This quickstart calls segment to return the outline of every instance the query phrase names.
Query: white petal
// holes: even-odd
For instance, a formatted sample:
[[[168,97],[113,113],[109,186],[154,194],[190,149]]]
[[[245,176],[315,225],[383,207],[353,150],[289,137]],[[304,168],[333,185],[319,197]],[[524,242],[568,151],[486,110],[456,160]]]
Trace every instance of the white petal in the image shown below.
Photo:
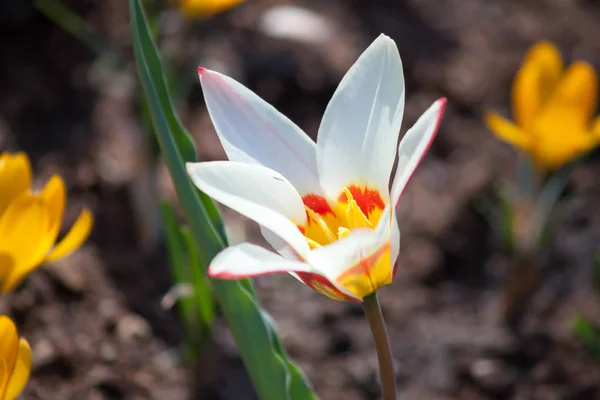
[[[285,258],[294,260],[299,259],[299,255],[293,250],[287,242],[277,235],[265,227],[261,226],[260,230],[263,237],[271,246],[278,253]]]
[[[431,144],[438,130],[445,107],[446,103],[446,99],[442,98],[435,101],[430,107],[407,132],[400,142],[398,150],[398,164],[391,191],[392,202],[396,206],[403,191],[411,177],[414,171],[425,155]]]
[[[391,228],[390,236],[391,256],[391,262],[394,268],[394,272],[393,276],[395,276],[395,270],[398,264],[398,258],[400,250],[400,241],[401,237],[399,227],[399,225],[395,211],[395,208],[392,209]]]
[[[315,272],[309,264],[299,261],[285,259],[281,256],[254,244],[246,243],[242,244],[226,248],[217,255],[212,261],[209,267],[208,273],[212,278],[227,279],[238,279],[263,275],[281,272]]]
[[[395,44],[389,37],[381,35],[369,46],[345,75],[327,107],[319,131],[317,142],[317,163],[320,181],[324,191],[331,198],[336,198],[344,187],[350,184],[365,184],[379,190],[383,195],[389,193],[389,181],[394,159],[404,108],[404,81],[401,61]]]
[[[192,180],[197,187],[212,198],[251,219],[280,237],[292,247],[302,258],[308,254],[309,248],[304,237],[295,224],[303,225],[306,221],[306,214],[301,198],[291,184],[282,175],[264,166],[226,161],[215,161],[200,163],[187,163],[186,168]]]
[[[297,126],[274,108],[244,86],[236,81],[215,71],[199,68],[199,75],[207,107],[220,140],[229,159],[233,161],[261,164],[278,172],[287,178],[301,194],[321,192],[316,171],[316,144]]]

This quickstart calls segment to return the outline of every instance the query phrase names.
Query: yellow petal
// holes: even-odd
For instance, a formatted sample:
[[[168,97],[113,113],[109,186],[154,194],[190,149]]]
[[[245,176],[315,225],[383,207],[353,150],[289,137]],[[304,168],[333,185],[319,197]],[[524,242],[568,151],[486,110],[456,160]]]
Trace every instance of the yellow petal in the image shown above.
[[[14,155],[5,153],[0,156],[0,215],[4,212],[12,200],[22,193],[29,190],[31,186],[31,166],[28,158],[25,153],[18,153]]]
[[[0,252],[8,254],[13,258],[14,265],[10,273],[2,283],[2,292],[12,289],[26,274],[39,265],[51,245],[48,240],[48,214],[43,200],[24,193],[11,203],[0,219],[0,236],[2,240],[0,244]]]
[[[512,95],[514,119],[522,129],[528,130],[533,122],[535,116],[558,82],[563,68],[562,60],[558,49],[550,43],[545,41],[537,44],[531,48],[525,58],[523,65],[517,73],[514,81]]]
[[[485,122],[489,129],[493,131],[496,135],[500,139],[527,152],[531,152],[533,145],[533,138],[526,132],[511,122],[494,112],[488,112],[485,116]]]
[[[82,211],[80,215],[73,225],[71,229],[63,239],[56,246],[46,258],[45,261],[50,262],[64,257],[80,247],[90,234],[93,223],[93,217],[90,211],[86,209]]]
[[[575,140],[562,146],[554,146],[550,145],[540,146],[536,151],[534,157],[536,164],[539,168],[547,171],[551,171],[555,170],[580,157],[597,145],[598,140],[590,140],[594,138],[590,135],[582,136],[578,135],[577,140]]]
[[[21,338],[19,342],[18,356],[9,381],[5,397],[6,400],[14,400],[23,390],[29,378],[31,369],[32,357],[31,349],[28,343],[25,339]]]
[[[195,18],[205,16],[210,16],[227,10],[243,2],[245,0],[181,0],[181,9],[185,16],[189,18]]]
[[[585,130],[596,109],[597,100],[598,82],[597,74],[591,65],[585,62],[578,61],[574,63],[567,68],[562,78],[544,106],[540,114],[553,114],[558,110],[568,110],[570,120],[568,125],[573,126],[577,129]]]
[[[535,139],[535,157],[539,165],[548,170],[556,169],[580,156],[593,148],[598,142],[591,119],[596,107],[596,93],[598,85],[595,72],[589,64],[582,62],[576,62],[569,67],[553,93],[537,116],[532,127],[531,132]]]
[[[593,120],[591,130],[596,137],[600,138],[600,117],[597,117]]]
[[[66,188],[63,179],[57,175],[53,175],[48,182],[40,194],[40,196],[45,202],[47,207],[49,218],[49,231],[52,238],[52,243],[54,242],[60,230],[66,202]]]
[[[9,376],[10,376],[16,361],[18,352],[19,344],[18,332],[14,323],[11,319],[3,315],[0,318],[0,357],[5,363]],[[4,393],[6,389],[6,382],[0,389],[0,393]]]
[[[578,111],[568,107],[556,107],[554,108],[545,110],[538,118],[534,125],[533,134],[536,138],[535,147],[533,151],[535,160],[539,167],[549,171],[557,169],[582,155],[597,145],[599,138],[589,131],[587,126],[582,127],[572,122],[578,118]]]
[[[0,253],[0,282],[2,282],[10,273],[13,268],[14,264],[12,257],[9,254],[5,253]]]
[[[4,397],[8,383],[10,375],[10,372],[7,367],[6,362],[3,358],[0,358],[0,399],[4,399]]]
[[[355,265],[349,268],[345,271],[337,278],[337,282],[359,297],[362,298],[372,293],[382,286],[386,285],[392,282],[391,253],[391,248],[389,242],[371,254],[363,258]]]

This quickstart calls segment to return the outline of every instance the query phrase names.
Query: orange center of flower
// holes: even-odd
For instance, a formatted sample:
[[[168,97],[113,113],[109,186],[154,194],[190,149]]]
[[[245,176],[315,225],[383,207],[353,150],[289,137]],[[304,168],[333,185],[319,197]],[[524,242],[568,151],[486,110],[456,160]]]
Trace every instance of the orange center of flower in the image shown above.
[[[302,199],[305,206],[307,217],[307,224],[298,227],[304,235],[311,249],[317,248],[329,244],[346,236],[353,230],[359,228],[373,229],[377,226],[386,204],[378,190],[352,185],[343,189],[335,204],[330,204],[324,197],[313,194],[306,195]],[[348,268],[337,277],[336,281],[361,298],[373,292],[381,286],[391,282],[392,274],[390,259],[390,246],[388,242],[371,254],[368,254],[355,265]],[[299,275],[309,286],[333,299],[347,300],[349,296],[345,295],[324,279],[317,279],[313,276],[308,274]]]

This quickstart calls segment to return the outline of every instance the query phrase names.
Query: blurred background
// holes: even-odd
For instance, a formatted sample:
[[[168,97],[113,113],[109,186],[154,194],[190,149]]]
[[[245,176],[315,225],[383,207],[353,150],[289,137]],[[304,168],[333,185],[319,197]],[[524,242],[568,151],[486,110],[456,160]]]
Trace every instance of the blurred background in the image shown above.
[[[198,64],[228,74],[259,94],[315,138],[323,110],[342,76],[359,55],[382,31],[396,41],[403,61],[407,92],[403,133],[437,97],[447,96],[449,103],[438,137],[409,185],[399,207],[402,240],[398,274],[394,283],[379,292],[397,363],[398,382],[404,399],[600,399],[600,359],[573,334],[573,320],[578,314],[600,327],[600,293],[594,283],[594,260],[600,247],[600,160],[593,156],[575,170],[556,212],[556,231],[545,249],[539,288],[524,306],[517,331],[497,321],[503,286],[511,271],[511,258],[476,208],[476,200],[490,191],[494,179],[513,177],[514,150],[497,140],[482,123],[483,112],[492,108],[509,116],[510,85],[527,49],[539,39],[554,41],[567,61],[584,58],[600,70],[600,4],[592,0],[442,0],[333,0],[321,1],[248,0],[224,13],[198,18],[184,13],[175,2],[152,2],[160,46],[171,74],[173,96],[183,122],[195,138],[200,161],[226,158],[207,114],[196,74]],[[186,370],[179,351],[185,334],[176,312],[160,304],[171,283],[158,206],[160,197],[176,201],[170,178],[156,156],[156,148],[141,123],[127,2],[122,0],[62,0],[57,2],[84,19],[87,29],[68,21],[68,33],[34,2],[4,0],[0,6],[0,144],[1,151],[25,151],[31,157],[39,186],[55,171],[65,178],[69,191],[66,219],[71,222],[85,205],[96,215],[92,237],[76,254],[33,273],[17,291],[0,299],[0,312],[12,315],[33,348],[33,376],[21,398],[42,400],[95,399],[254,399],[253,391],[224,322],[217,319],[212,340],[200,356],[196,371]],[[377,364],[370,332],[359,305],[333,301],[299,284],[291,276],[271,276],[255,280],[260,298],[279,326],[282,341],[323,399],[365,400],[378,398]],[[258,227],[230,210],[223,210],[231,240],[263,243]]]

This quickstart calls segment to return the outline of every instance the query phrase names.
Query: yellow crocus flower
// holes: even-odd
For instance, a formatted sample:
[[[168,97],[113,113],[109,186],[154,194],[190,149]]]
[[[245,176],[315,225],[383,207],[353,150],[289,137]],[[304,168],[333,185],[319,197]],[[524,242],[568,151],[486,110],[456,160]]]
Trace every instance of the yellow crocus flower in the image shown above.
[[[38,192],[32,191],[32,171],[30,162],[26,154],[22,153],[13,154],[4,153],[0,155],[0,293],[4,293],[13,289],[24,277],[41,264],[62,258],[79,248],[89,235],[93,222],[92,214],[85,208],[81,213],[69,231],[59,243],[55,243],[60,230],[66,203],[66,188],[63,179],[57,175],[53,175],[43,189]]]
[[[489,128],[501,139],[530,154],[539,169],[547,171],[552,171],[579,157],[599,144],[600,140],[600,118],[593,119],[597,104],[598,78],[593,66],[583,61],[575,61],[565,69],[560,53],[554,45],[548,42],[540,42],[529,50],[521,67],[516,75],[512,89],[512,104],[515,124],[494,112],[487,113],[485,120]]]
[[[207,17],[227,10],[243,2],[245,0],[176,0],[179,5],[179,7],[183,13],[187,18],[194,19],[201,17]]]
[[[30,346],[26,340],[18,337],[18,332],[15,325],[11,319],[3,315],[0,318],[0,400],[14,400],[22,391],[29,378],[32,359]]]

